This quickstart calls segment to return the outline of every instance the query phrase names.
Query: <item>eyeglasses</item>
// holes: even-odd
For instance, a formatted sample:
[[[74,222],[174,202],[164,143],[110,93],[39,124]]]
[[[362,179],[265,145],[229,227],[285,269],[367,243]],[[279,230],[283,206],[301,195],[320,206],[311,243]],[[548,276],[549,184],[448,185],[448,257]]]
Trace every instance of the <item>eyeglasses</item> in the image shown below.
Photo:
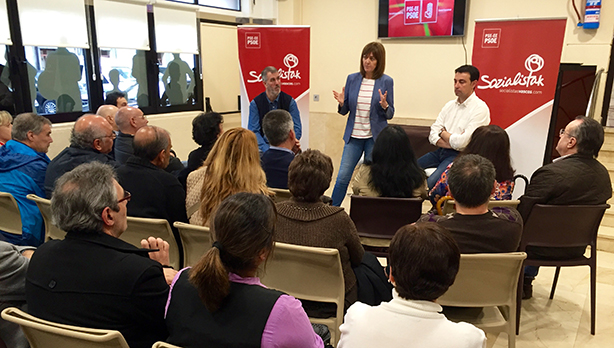
[[[565,132],[565,128],[561,128],[563,129],[560,129],[559,133],[559,137],[561,137],[565,134],[566,134],[570,137],[574,137],[574,138],[576,137],[570,134]]]
[[[127,191],[124,191],[124,197],[118,200],[118,203],[120,203],[124,201],[130,201],[131,197],[131,193]]]
[[[115,132],[111,132],[113,133],[110,135],[106,135],[101,137],[104,138],[109,138],[113,139],[113,140],[117,138],[117,136]]]

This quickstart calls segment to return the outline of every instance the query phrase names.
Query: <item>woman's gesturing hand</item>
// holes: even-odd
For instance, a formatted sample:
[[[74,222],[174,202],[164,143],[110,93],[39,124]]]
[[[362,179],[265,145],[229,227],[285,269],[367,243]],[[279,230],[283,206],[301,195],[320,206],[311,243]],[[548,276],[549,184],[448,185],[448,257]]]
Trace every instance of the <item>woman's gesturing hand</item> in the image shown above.
[[[333,93],[334,97],[338,102],[341,107],[344,105],[345,87],[342,87],[342,91],[340,93],[333,90]]]
[[[379,91],[380,99],[380,104],[381,106],[385,111],[388,107],[388,103],[386,99],[387,97],[387,91],[383,92],[385,93],[383,95],[380,88],[378,91]]]

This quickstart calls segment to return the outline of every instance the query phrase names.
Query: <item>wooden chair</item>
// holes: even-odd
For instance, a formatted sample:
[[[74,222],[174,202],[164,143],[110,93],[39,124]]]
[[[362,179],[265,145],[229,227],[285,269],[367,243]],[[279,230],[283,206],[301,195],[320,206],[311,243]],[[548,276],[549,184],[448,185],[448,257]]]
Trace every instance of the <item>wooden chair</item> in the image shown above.
[[[331,342],[335,347],[340,337],[339,327],[343,321],[345,290],[343,273],[339,253],[337,249],[309,247],[276,242],[272,256],[266,261],[266,267],[261,278],[261,282],[268,287],[282,291],[299,299],[336,304],[336,316],[329,318],[309,318],[312,323],[327,325],[331,333]]]
[[[9,233],[17,235],[22,235],[22,225],[20,211],[17,203],[14,197],[9,193],[4,192],[0,192],[0,230]]]
[[[152,347],[153,348],[182,348],[165,342],[159,341],[157,343],[156,341]]]
[[[547,266],[556,267],[555,274],[549,299],[553,299],[561,267],[587,265],[590,269],[591,325],[591,335],[595,334],[596,282],[596,243],[599,226],[605,212],[610,206],[606,204],[596,205],[549,205],[535,204],[532,209],[530,214],[525,223],[519,250],[526,251],[527,246],[540,247],[583,247],[590,246],[590,257],[582,256],[574,259],[558,260],[532,259],[530,254],[524,262],[524,266]],[[521,300],[524,278],[522,275],[519,280],[517,302],[516,333],[519,334]]]
[[[288,189],[268,188],[276,194],[271,198],[273,199],[275,203],[279,203],[288,200],[292,197],[292,195]]]
[[[354,223],[365,249],[380,257],[388,257],[387,249],[393,236],[400,227],[417,221],[421,217],[423,200],[420,198],[400,198],[378,197],[371,197],[351,195],[350,216]]]
[[[179,270],[182,264],[180,260],[178,243],[175,238],[171,228],[167,220],[163,219],[127,217],[127,229],[119,238],[122,240],[140,248],[141,246],[140,241],[151,236],[158,238],[161,238],[169,243],[170,264],[174,269]]]
[[[130,348],[122,335],[119,331],[87,328],[61,324],[40,319],[13,307],[9,307],[2,311],[1,315],[3,319],[20,325],[32,348]]]
[[[66,232],[55,226],[52,222],[50,206],[50,200],[40,197],[34,194],[28,194],[27,198],[35,202],[39,209],[43,217],[45,229],[45,241],[58,239],[64,239]]]
[[[184,253],[184,260],[183,267],[192,266],[198,262],[202,255],[210,249],[212,245],[210,228],[206,227],[188,224],[180,222],[175,222],[174,227],[178,229]]]
[[[506,332],[508,336],[508,348],[515,348],[515,325],[517,286],[518,280],[526,254],[522,252],[515,253],[469,254],[461,255],[460,267],[454,283],[443,296],[436,301],[443,306],[466,307],[483,307],[478,316],[472,315],[467,315],[467,311],[462,308],[452,308],[443,311],[450,320],[458,322],[463,321],[468,322],[485,331],[492,332]]]

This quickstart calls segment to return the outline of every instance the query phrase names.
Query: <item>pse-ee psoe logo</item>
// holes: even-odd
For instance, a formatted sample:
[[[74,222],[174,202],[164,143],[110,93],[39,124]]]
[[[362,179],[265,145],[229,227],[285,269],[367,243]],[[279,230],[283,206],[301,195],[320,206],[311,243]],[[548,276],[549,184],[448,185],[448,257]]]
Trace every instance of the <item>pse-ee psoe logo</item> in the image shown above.
[[[299,60],[297,56],[289,52],[283,59],[283,63],[287,69],[282,68],[278,68],[279,75],[281,80],[286,80],[281,84],[286,85],[293,85],[294,83],[288,80],[301,80],[300,70],[294,69],[299,65]],[[261,72],[253,71],[253,70],[248,73],[253,78],[246,81],[249,83],[253,83],[262,82]]]
[[[501,35],[501,29],[499,28],[485,28],[483,31],[482,48],[498,48],[499,46]]]
[[[438,6],[438,0],[405,0],[404,7],[404,25],[409,25],[425,23],[433,23],[437,22]]]
[[[245,35],[245,45],[246,49],[260,49],[261,47],[261,36],[259,32],[247,32]]]
[[[531,54],[526,59],[524,65],[525,69],[528,71],[528,75],[524,75],[521,71],[514,75],[514,77],[492,78],[488,75],[481,76],[481,81],[486,85],[479,85],[477,89],[497,89],[520,86],[525,88],[534,87],[544,87],[544,80],[543,75],[534,74],[543,69],[545,62],[541,56],[537,54]],[[523,90],[518,90],[513,93],[532,94],[541,94],[541,91]]]

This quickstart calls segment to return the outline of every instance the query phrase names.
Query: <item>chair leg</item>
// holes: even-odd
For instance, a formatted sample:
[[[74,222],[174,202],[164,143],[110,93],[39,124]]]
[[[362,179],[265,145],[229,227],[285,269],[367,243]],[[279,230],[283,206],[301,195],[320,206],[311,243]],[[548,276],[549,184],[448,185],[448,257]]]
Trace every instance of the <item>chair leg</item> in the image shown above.
[[[519,333],[520,319],[522,300],[522,292],[524,280],[524,272],[525,271],[521,270],[518,283],[517,295],[516,304],[515,314],[516,328],[516,335],[520,334]],[[524,270],[524,264],[522,267],[523,267]],[[512,320],[512,318],[509,319]]]
[[[591,264],[590,266],[589,264],[590,270],[590,277],[591,295],[590,293],[591,299],[591,335],[595,335],[595,329],[596,311],[595,313],[596,307],[596,264]]]
[[[516,338],[514,332],[513,333],[514,328],[513,326],[516,321],[516,315],[517,317],[516,311],[512,308],[507,308],[508,310],[509,315],[508,320],[508,328],[507,332],[508,336],[508,348],[515,348]]]
[[[554,295],[560,272],[560,266],[557,266],[556,269],[554,278],[549,299],[553,300]]]

